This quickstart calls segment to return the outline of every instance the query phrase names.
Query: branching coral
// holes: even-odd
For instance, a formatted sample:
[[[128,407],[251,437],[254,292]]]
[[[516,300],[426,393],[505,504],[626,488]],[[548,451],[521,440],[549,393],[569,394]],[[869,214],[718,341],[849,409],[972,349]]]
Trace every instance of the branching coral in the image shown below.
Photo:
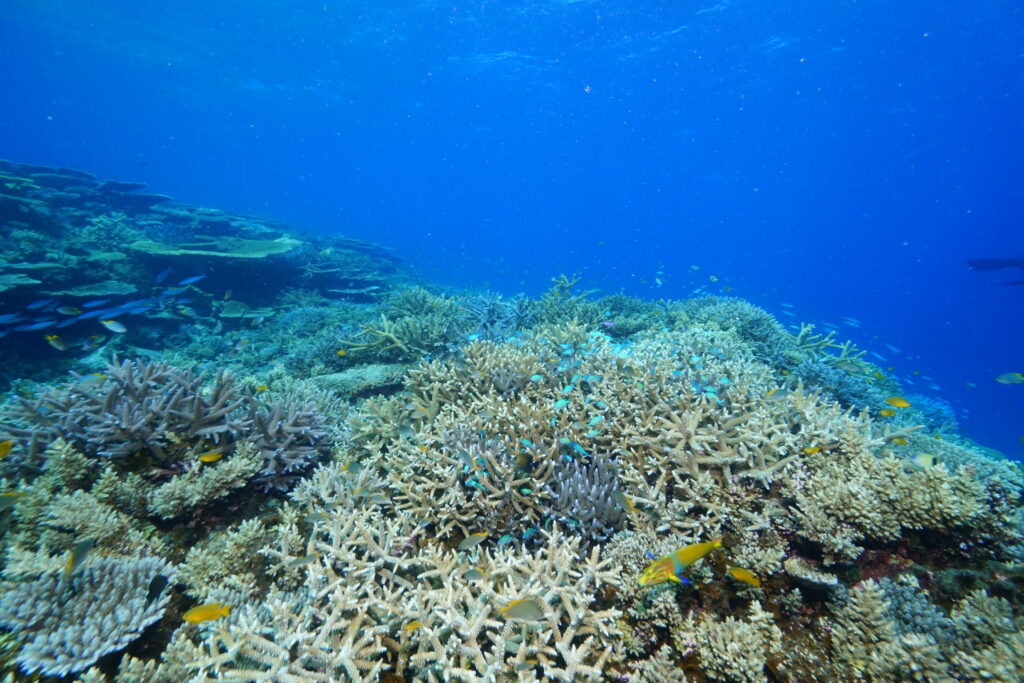
[[[150,584],[158,574],[173,579],[174,569],[158,557],[129,560],[110,558],[93,559],[68,578],[61,572],[50,572],[34,581],[5,586],[0,602],[0,624],[26,636],[30,639],[16,658],[25,672],[61,676],[83,670],[105,654],[121,650],[138,637],[145,628],[161,618],[170,594],[165,590],[156,596],[150,595]]]
[[[85,455],[106,460],[122,471],[145,467],[169,468],[172,474],[183,472],[190,466],[198,465],[194,458],[207,450],[225,454],[243,443],[251,443],[262,456],[262,470],[253,478],[266,490],[285,490],[328,449],[328,437],[322,418],[311,405],[270,401],[248,395],[230,375],[220,373],[208,388],[203,376],[162,363],[116,360],[110,364],[105,375],[91,375],[45,391],[33,400],[23,399],[6,414],[4,428],[20,442],[29,462],[37,459],[44,446],[60,437]],[[236,468],[236,474],[245,475],[249,470]]]

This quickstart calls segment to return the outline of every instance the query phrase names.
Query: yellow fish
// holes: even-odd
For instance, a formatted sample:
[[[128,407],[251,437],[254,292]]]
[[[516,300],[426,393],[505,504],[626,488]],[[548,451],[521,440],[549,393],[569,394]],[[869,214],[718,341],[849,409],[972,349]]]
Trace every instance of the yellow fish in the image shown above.
[[[900,396],[892,396],[885,399],[888,404],[896,408],[907,408],[912,405],[904,398]]]
[[[920,467],[927,469],[928,468],[937,466],[939,461],[936,455],[925,453],[919,453],[912,458],[912,462]]]
[[[410,622],[403,627],[406,632],[412,632],[416,630],[422,626],[422,622],[418,620],[415,620]]]
[[[513,600],[503,607],[498,608],[502,615],[508,618],[530,621],[536,621],[544,618],[543,610],[539,602],[535,599],[524,599],[522,600]]]
[[[265,384],[262,384],[255,387],[255,391],[260,392],[266,391],[269,390],[269,386]]]
[[[468,549],[480,544],[490,535],[486,532],[479,532],[468,536],[459,543],[457,547],[460,550]]]
[[[117,321],[112,319],[111,319],[101,321],[101,324],[106,328],[112,332],[119,334],[123,334],[127,332],[127,328],[121,323]]]
[[[68,344],[56,334],[46,335],[45,337],[47,342],[54,348],[60,350],[66,350],[70,348]]]
[[[659,584],[669,580],[682,583],[678,575],[687,567],[702,558],[710,552],[723,546],[721,537],[708,542],[691,544],[664,556],[647,567],[639,579],[639,585],[644,586]]]
[[[1024,383],[1024,374],[1020,373],[1004,373],[995,378],[996,381],[1003,384],[1019,384]]]
[[[896,415],[896,410],[891,408],[887,408],[885,409],[881,409],[878,413],[883,417],[892,417]]]
[[[885,379],[885,375],[878,371],[874,371],[873,373],[872,371],[872,377],[873,377],[880,380]]]
[[[343,357],[347,355],[348,351],[344,349],[340,349],[335,353],[339,356]]]
[[[0,458],[5,457],[12,450],[13,444],[13,440],[6,440],[0,443]]]
[[[479,580],[486,579],[489,575],[484,571],[477,567],[472,567],[464,572],[463,577],[469,580]]]
[[[223,454],[219,450],[215,450],[199,455],[198,458],[199,460],[205,463],[210,463],[215,462],[221,458]]]
[[[183,618],[188,623],[196,624],[228,616],[232,606],[216,603],[208,603],[196,606],[184,613]]]
[[[730,567],[727,571],[735,579],[756,587],[760,587],[761,583],[760,579],[749,570],[737,567]]]
[[[910,441],[904,437],[896,437],[892,439],[891,438],[891,442],[898,445],[908,445]]]
[[[822,449],[819,447],[815,446],[813,447],[807,447],[803,449],[803,452],[807,454],[814,454],[820,452]]]
[[[622,509],[629,512],[635,512],[636,507],[632,500],[622,491],[617,490],[613,491],[612,495],[615,500]]]

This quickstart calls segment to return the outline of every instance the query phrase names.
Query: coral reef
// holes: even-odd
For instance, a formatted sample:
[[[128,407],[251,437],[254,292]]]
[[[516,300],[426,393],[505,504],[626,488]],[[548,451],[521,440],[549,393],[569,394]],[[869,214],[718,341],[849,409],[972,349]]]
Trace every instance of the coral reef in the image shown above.
[[[2,556],[0,674],[13,681],[30,674],[119,683],[225,680],[278,681],[393,680],[440,681],[1016,681],[1024,668],[1024,475],[1018,465],[960,436],[947,404],[911,394],[910,406],[888,411],[886,398],[909,393],[851,343],[807,325],[786,327],[747,301],[718,297],[652,302],[582,288],[578,277],[560,276],[540,299],[434,289],[386,276],[395,262],[379,248],[346,240],[297,237],[272,222],[173,204],[132,184],[103,183],[79,172],[3,163],[0,216],[16,260],[0,268],[0,303],[16,307],[0,325],[10,338],[59,325],[113,324],[99,341],[75,341],[76,371],[70,379],[48,379],[19,344],[0,363],[24,365],[0,403],[0,440],[10,452],[0,461]],[[291,278],[250,295],[248,285],[268,267]],[[232,608],[198,624],[190,608],[206,602]],[[652,581],[647,567],[669,555],[674,580]],[[69,554],[93,546],[92,555],[67,578]],[[86,306],[85,295],[116,299]],[[53,248],[71,234],[74,249]]]

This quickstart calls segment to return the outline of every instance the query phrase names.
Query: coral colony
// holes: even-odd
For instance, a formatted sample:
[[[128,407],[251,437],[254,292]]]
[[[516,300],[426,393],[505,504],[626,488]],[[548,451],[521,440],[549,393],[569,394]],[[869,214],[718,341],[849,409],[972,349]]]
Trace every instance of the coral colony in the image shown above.
[[[806,324],[789,329],[742,299],[710,297],[655,302],[587,291],[564,275],[540,298],[445,292],[409,278],[385,249],[351,240],[300,235],[267,220],[175,204],[134,184],[101,182],[85,172],[1,163],[0,212],[9,257],[0,268],[0,328],[5,396],[0,404],[0,524],[3,530],[0,652],[5,679],[137,683],[219,680],[274,681],[1015,681],[1024,669],[1022,473],[1017,465],[959,435],[948,405],[914,395],[852,344]]]

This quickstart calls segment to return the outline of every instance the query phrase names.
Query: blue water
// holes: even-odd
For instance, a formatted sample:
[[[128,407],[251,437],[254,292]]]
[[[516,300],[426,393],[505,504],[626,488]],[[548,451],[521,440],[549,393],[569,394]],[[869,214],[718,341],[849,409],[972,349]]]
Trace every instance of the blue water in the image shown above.
[[[538,294],[558,272],[581,273],[585,286],[655,298],[684,298],[697,289],[746,297],[792,323],[780,303],[790,303],[801,320],[831,322],[916,384],[906,388],[952,401],[966,435],[1015,457],[1024,456],[1024,385],[998,385],[996,374],[1024,371],[1024,287],[999,286],[1021,272],[972,273],[964,259],[976,256],[1024,257],[1024,128],[1024,15],[1018,3],[1000,0],[795,2],[714,1],[344,2],[283,2],[5,0],[0,7],[1,158],[89,170],[102,178],[144,181],[181,201],[270,215],[309,230],[370,239],[391,247],[424,276],[439,283]],[[841,324],[842,315],[861,320],[860,330]]]

